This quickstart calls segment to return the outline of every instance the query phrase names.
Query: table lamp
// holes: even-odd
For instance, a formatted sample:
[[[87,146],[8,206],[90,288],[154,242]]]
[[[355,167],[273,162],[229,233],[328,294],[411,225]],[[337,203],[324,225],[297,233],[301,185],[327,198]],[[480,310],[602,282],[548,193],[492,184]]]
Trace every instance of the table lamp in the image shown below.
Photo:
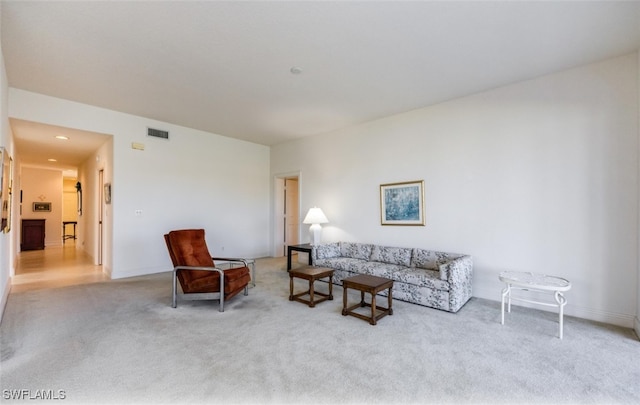
[[[303,221],[304,224],[312,224],[310,228],[311,242],[312,245],[316,245],[320,244],[321,240],[321,224],[328,223],[328,219],[320,208],[314,207],[308,210],[308,212]]]

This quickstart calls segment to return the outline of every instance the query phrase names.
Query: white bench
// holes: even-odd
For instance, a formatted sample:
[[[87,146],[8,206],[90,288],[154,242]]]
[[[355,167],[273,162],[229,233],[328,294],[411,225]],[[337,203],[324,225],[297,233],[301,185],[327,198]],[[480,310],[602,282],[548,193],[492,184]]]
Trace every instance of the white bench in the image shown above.
[[[531,303],[541,305],[550,306],[559,308],[559,338],[563,339],[563,309],[566,304],[566,299],[562,293],[571,289],[571,284],[568,280],[558,277],[528,272],[512,271],[506,271],[499,274],[500,281],[506,283],[506,287],[502,290],[501,311],[501,324],[504,324],[504,311],[505,299],[507,300],[508,306],[507,312],[511,312],[511,300]],[[545,292],[553,292],[555,300],[554,303],[539,301],[517,297],[512,297],[511,293],[513,289],[523,290],[526,291],[531,290]]]

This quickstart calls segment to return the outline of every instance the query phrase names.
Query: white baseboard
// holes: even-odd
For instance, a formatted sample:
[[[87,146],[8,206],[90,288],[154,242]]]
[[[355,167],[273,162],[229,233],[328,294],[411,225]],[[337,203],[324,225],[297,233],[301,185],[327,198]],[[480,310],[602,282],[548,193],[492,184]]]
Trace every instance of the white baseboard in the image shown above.
[[[565,307],[564,312],[565,316],[572,316],[580,318],[619,326],[627,328],[634,328],[638,334],[638,320],[636,316],[632,314],[623,314],[594,308],[582,307],[574,305],[569,301]],[[477,291],[481,289],[475,289],[473,296],[488,299],[500,303],[500,294],[493,291]],[[517,302],[513,304],[550,312],[557,312],[557,308],[548,307],[527,303]]]
[[[141,268],[135,269],[131,269],[127,271],[123,271],[117,272],[109,271],[111,279],[117,279],[133,277],[141,276],[159,273],[172,271],[173,269],[172,267],[168,268],[165,266],[161,267]]]
[[[640,339],[640,320],[638,317],[640,314],[635,318],[634,323],[634,329],[636,334],[636,338],[637,336],[639,341]]]
[[[635,316],[630,314],[622,314],[590,308],[572,306],[571,308],[569,303],[565,308],[565,314],[571,316],[619,326],[629,328],[634,328],[634,320]]]
[[[108,279],[113,279],[113,277],[112,273],[111,268],[103,264],[102,266],[103,272],[103,274],[107,275],[110,278]]]

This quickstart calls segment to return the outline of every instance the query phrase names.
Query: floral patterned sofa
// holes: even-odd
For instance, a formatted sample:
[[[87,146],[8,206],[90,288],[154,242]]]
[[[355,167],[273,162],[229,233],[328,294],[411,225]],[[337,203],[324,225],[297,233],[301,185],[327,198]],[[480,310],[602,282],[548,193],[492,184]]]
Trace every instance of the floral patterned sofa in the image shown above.
[[[473,266],[472,257],[467,255],[439,252],[416,248],[408,248],[381,246],[372,244],[345,242],[336,242],[313,246],[312,253],[313,265],[334,268],[334,283],[341,284],[343,279],[359,274],[368,274],[388,278],[394,280],[393,298],[450,312],[456,312],[472,297],[472,286]],[[385,290],[381,295],[387,295]]]

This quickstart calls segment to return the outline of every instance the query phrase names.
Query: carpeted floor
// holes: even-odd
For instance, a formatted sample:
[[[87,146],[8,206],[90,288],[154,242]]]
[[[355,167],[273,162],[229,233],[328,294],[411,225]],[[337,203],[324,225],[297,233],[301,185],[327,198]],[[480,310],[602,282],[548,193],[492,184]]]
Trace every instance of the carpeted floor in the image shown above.
[[[342,287],[334,288],[335,299],[310,308],[301,303],[288,301],[289,281],[284,259],[257,259],[257,286],[249,290],[249,296],[238,296],[227,303],[224,313],[218,313],[217,302],[179,302],[177,309],[171,308],[170,273],[85,285],[10,294],[0,330],[1,355],[0,372],[3,402],[23,402],[25,397],[62,396],[67,403],[178,403],[403,404],[412,403],[531,404],[640,404],[640,343],[632,330],[565,316],[564,340],[557,339],[557,314],[515,306],[504,327],[500,323],[500,302],[472,298],[456,315],[394,300],[394,315],[385,317],[375,327],[357,318],[341,316]],[[300,281],[296,285],[301,291],[305,285]]]

